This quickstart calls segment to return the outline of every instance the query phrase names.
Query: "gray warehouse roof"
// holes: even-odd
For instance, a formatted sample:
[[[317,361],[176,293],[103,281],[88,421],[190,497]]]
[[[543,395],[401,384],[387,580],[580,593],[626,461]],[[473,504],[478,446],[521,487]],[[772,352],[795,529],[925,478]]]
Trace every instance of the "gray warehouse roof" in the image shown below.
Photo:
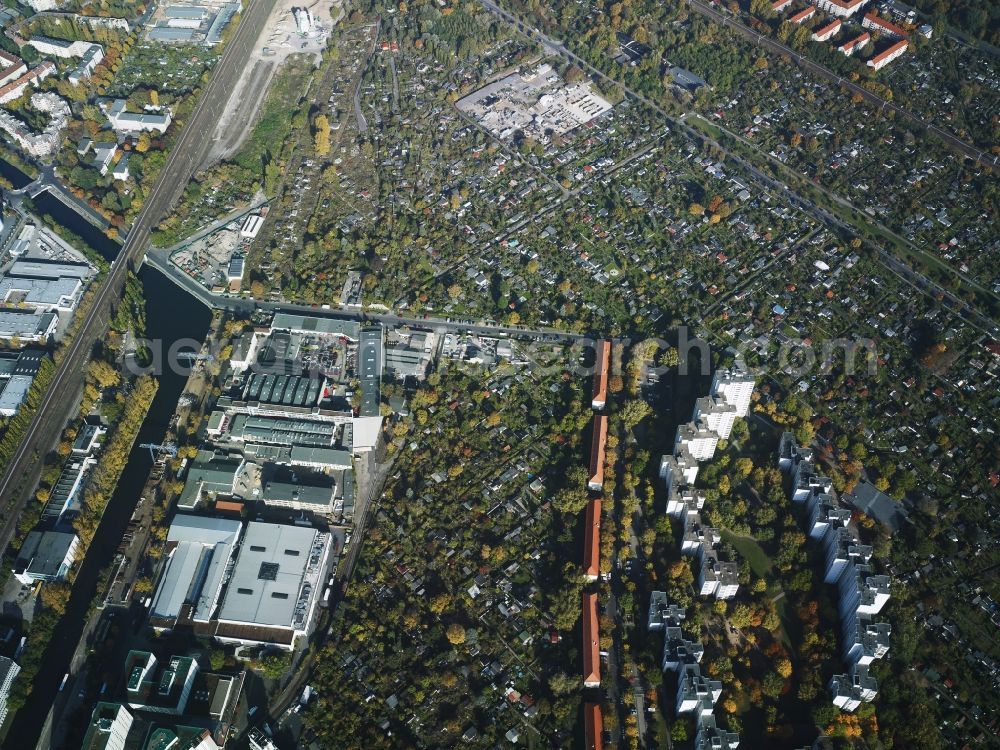
[[[320,592],[329,536],[308,527],[249,522],[219,614],[219,620],[224,621],[294,629],[304,626],[314,599]]]
[[[324,317],[306,316],[280,312],[275,314],[271,326],[272,330],[288,330],[293,332],[312,333],[327,335],[341,335],[356,341],[359,337],[360,326],[357,321]]]
[[[194,618],[207,621],[211,616],[234,545],[240,533],[241,523],[237,520],[178,514],[168,532],[167,543],[176,543],[160,582],[150,611],[151,615],[163,618],[177,618],[185,602],[195,603]]]

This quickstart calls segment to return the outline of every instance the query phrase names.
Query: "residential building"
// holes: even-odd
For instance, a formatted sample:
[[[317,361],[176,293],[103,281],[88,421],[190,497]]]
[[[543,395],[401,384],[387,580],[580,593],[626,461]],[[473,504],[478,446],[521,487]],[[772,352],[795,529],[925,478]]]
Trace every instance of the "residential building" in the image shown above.
[[[737,564],[730,562],[720,561],[717,552],[707,544],[703,544],[696,558],[697,562],[696,588],[702,596],[713,596],[718,600],[725,600],[733,598],[738,592],[739,585]]]
[[[604,746],[603,739],[603,725],[602,712],[600,704],[595,702],[586,702],[584,706],[585,738],[585,750],[603,750]]]
[[[61,134],[71,114],[69,104],[56,93],[50,91],[42,93],[33,93],[30,99],[31,108],[48,115],[47,122],[39,132],[35,130],[25,122],[4,109],[0,111],[0,128],[10,135],[18,145],[31,155],[45,157],[57,151],[62,141]]]
[[[79,85],[89,78],[98,65],[104,59],[104,52],[102,47],[97,44],[91,44],[83,54],[80,62],[68,75],[68,80],[74,85]]]
[[[102,176],[107,174],[108,170],[111,166],[118,149],[117,142],[99,142],[93,144],[94,158],[91,165],[97,169]]]
[[[128,165],[130,157],[130,153],[124,152],[114,166],[112,173],[113,179],[124,182],[128,180],[130,175]]]
[[[783,12],[789,8],[792,4],[793,0],[773,0],[771,7],[772,12],[777,13]]]
[[[755,379],[741,367],[735,367],[723,370],[716,371],[713,377],[710,393],[714,398],[733,406],[736,410],[736,416],[742,418],[748,414],[753,392],[755,387]]]
[[[849,18],[864,7],[868,0],[816,0],[816,4],[819,9],[839,18]]]
[[[709,430],[717,433],[720,439],[728,439],[737,418],[737,407],[721,399],[710,396],[704,396],[696,400],[692,417],[692,422],[696,424],[700,423],[705,425]]]
[[[599,414],[594,416],[592,434],[592,441],[590,455],[590,466],[588,484],[588,488],[593,491],[602,491],[605,466],[605,457],[608,419],[606,415]]]
[[[894,44],[883,52],[868,60],[867,65],[878,71],[908,51],[908,41],[904,39]]]
[[[847,673],[833,676],[828,685],[833,703],[843,710],[854,711],[864,702],[869,702],[877,696],[877,682],[867,671],[873,660],[884,658],[888,653],[891,630],[889,624],[873,622],[872,617],[880,612],[890,596],[890,580],[888,576],[875,574],[869,565],[873,548],[860,544],[848,526],[850,512],[837,506],[830,487],[816,480],[810,452],[799,448],[790,434],[786,432],[780,441],[778,456],[779,468],[794,475],[791,491],[792,498],[807,503],[811,539],[823,539],[825,582],[838,585],[838,607],[842,630],[841,640]]]
[[[815,541],[820,541],[824,538],[831,527],[846,527],[851,517],[850,511],[844,508],[837,507],[832,496],[823,493],[815,492],[806,503],[809,509],[808,532],[810,537]]]
[[[694,750],[735,750],[739,747],[740,739],[739,734],[720,729],[717,725],[714,716],[702,716],[698,722]]]
[[[864,48],[870,42],[871,36],[868,32],[864,32],[859,35],[845,42],[837,47],[838,51],[847,56],[851,56],[856,52]]]
[[[184,715],[199,668],[197,661],[193,658],[185,656],[173,656],[161,667],[153,653],[133,650],[126,656],[125,671],[128,676],[126,687],[126,702],[131,709],[176,715]]]
[[[92,46],[100,46],[88,41],[70,41],[36,35],[26,41],[26,45],[32,47],[43,55],[60,58],[81,57],[87,53]]]
[[[702,675],[698,664],[688,664],[683,666],[680,672],[676,708],[677,714],[696,713],[696,719],[703,715],[712,714],[714,705],[721,696],[722,686],[720,681],[708,679]]]
[[[18,57],[4,51],[0,50],[0,87],[4,87],[11,82],[16,80],[26,73],[27,67],[23,61]]]
[[[608,386],[608,377],[611,349],[611,341],[601,339],[596,343],[595,350],[596,358],[593,384],[592,409],[602,409],[606,406]]]
[[[600,673],[601,665],[597,603],[597,594],[593,592],[584,592],[582,596],[583,606],[582,620],[583,656],[583,687],[592,688],[600,687],[601,677]]]
[[[126,111],[127,102],[123,99],[115,99],[108,109],[107,114],[109,121],[116,132],[131,133],[140,133],[144,131],[165,132],[171,123],[171,117],[169,112],[141,113],[134,113]]]
[[[815,5],[812,5],[790,17],[789,22],[795,24],[801,24],[811,19],[816,13],[817,9]]]
[[[600,575],[600,561],[601,553],[600,536],[601,508],[602,504],[600,499],[593,499],[588,502],[586,510],[585,527],[584,554],[583,569],[587,579],[592,581],[597,579]]]
[[[703,419],[698,422],[691,422],[677,426],[675,441],[675,454],[679,451],[684,451],[696,461],[703,461],[710,460],[714,455],[719,439],[719,435],[708,427]]]
[[[92,713],[90,723],[84,736],[81,750],[124,750],[133,721],[133,716],[123,704],[102,701],[97,703]]]
[[[872,547],[859,544],[850,529],[839,527],[831,527],[828,531],[823,540],[825,552],[825,582],[829,584],[836,583],[852,562],[857,563],[867,564],[872,554]]]
[[[0,728],[4,724],[8,711],[8,701],[12,685],[20,670],[20,666],[11,659],[5,656],[0,656]]]
[[[659,476],[664,481],[669,493],[686,485],[694,484],[698,473],[698,463],[687,449],[677,450],[673,456],[662,455]]]
[[[865,13],[862,23],[862,26],[874,32],[878,32],[884,36],[905,39],[908,37],[908,32],[904,29],[880,17],[873,12]]]
[[[838,18],[816,31],[811,35],[811,40],[817,42],[825,42],[829,40],[841,30],[842,22],[839,18]],[[833,0],[829,0],[829,2],[833,2]]]
[[[21,97],[29,85],[38,87],[41,81],[57,70],[55,64],[47,59],[35,67],[0,88],[0,104],[5,104]]]

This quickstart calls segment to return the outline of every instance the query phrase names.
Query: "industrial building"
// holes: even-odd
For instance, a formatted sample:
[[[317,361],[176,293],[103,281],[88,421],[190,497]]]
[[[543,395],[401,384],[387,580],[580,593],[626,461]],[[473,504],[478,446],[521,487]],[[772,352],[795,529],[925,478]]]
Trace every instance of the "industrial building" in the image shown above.
[[[291,648],[298,637],[306,634],[311,626],[323,587],[331,545],[331,535],[308,527],[254,522],[243,525],[237,520],[179,514],[170,528],[167,538],[167,559],[150,611],[150,622],[157,630],[171,630],[179,624],[190,624],[198,632],[224,641],[246,644],[259,643]]]
[[[331,545],[331,536],[308,527],[251,522],[246,527],[242,543],[231,572],[231,576],[217,616],[218,626],[213,635],[220,640],[241,643],[261,643],[293,648],[296,638],[308,634],[322,593]]]
[[[13,570],[15,576],[21,583],[28,585],[37,581],[54,581],[64,579],[75,561],[79,547],[80,541],[75,533],[50,530],[42,531],[34,530],[29,532],[17,555]]]

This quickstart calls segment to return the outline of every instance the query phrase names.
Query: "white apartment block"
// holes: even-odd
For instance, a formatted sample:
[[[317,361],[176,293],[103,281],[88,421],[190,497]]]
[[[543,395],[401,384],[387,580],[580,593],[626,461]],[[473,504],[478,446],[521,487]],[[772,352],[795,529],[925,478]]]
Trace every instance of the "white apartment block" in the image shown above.
[[[8,711],[8,699],[12,685],[14,680],[20,672],[20,666],[12,660],[6,657],[0,656],[0,726],[2,726],[6,718]]]
[[[904,39],[898,42],[882,53],[868,60],[867,65],[877,71],[884,67],[907,52],[908,48],[908,41]]]
[[[755,379],[738,367],[719,371],[714,374],[710,395],[736,408],[736,416],[741,418],[747,415],[755,385]]]
[[[818,492],[813,494],[807,502],[809,509],[808,531],[810,537],[815,541],[821,541],[829,529],[838,527],[842,528],[847,526],[851,517],[851,513],[848,509],[837,507],[834,503],[832,496]]]
[[[880,612],[889,599],[891,580],[888,576],[873,573],[868,564],[873,552],[872,547],[860,544],[849,527],[850,512],[837,506],[827,479],[814,474],[810,453],[807,459],[790,433],[784,433],[779,444],[778,466],[793,475],[791,494],[794,500],[808,504],[810,538],[823,540],[825,565],[825,583],[837,585],[842,632],[843,654],[848,673],[833,676],[828,684],[833,703],[844,711],[853,712],[863,703],[872,701],[877,695],[877,682],[867,669],[874,660],[884,658],[888,653],[891,628],[887,623],[875,623],[871,618]]]
[[[721,682],[708,679],[701,674],[697,664],[683,666],[679,679],[678,691],[676,705],[676,712],[680,714],[693,712],[697,715],[711,715],[715,704],[721,696],[722,688]]]
[[[826,42],[838,33],[841,29],[842,25],[842,21],[837,19],[813,33],[810,37],[812,41],[819,42]]]
[[[739,585],[737,564],[730,562],[720,561],[715,550],[703,545],[699,559],[700,563],[696,580],[696,587],[702,596],[713,596],[718,600],[727,600],[733,598],[738,593]]]
[[[881,659],[888,655],[891,627],[888,623],[877,623],[866,617],[853,617],[845,628],[844,641],[844,656],[845,662],[867,667],[876,659]]]
[[[687,451],[681,450],[671,456],[665,455],[661,457],[659,476],[664,481],[669,493],[673,489],[694,483],[698,473],[698,463]]]
[[[719,438],[728,440],[738,415],[736,406],[725,401],[711,396],[705,396],[696,400],[691,422],[704,424],[708,429],[717,433]]]
[[[859,11],[864,8],[868,0],[816,0],[816,5],[818,9],[840,18],[849,18]]]
[[[792,471],[792,502],[801,503],[805,502],[816,493],[829,495],[832,490],[832,480],[816,473],[814,464],[810,461],[800,461]]]
[[[714,455],[719,439],[719,435],[710,429],[702,422],[697,423],[692,422],[678,426],[675,439],[675,453],[679,451],[686,451],[695,461],[703,461],[710,460]]]

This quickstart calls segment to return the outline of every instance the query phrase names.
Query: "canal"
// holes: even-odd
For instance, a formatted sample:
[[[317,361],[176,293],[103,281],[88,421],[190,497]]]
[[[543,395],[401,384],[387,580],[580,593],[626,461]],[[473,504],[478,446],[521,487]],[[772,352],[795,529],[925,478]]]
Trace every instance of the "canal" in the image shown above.
[[[13,717],[3,747],[29,750],[35,747],[47,717],[48,709],[53,703],[87,621],[91,603],[97,595],[102,573],[112,563],[152,465],[149,450],[138,448],[139,443],[161,443],[187,380],[187,373],[170,371],[167,367],[159,376],[159,388],[140,430],[124,472],[110,501],[86,556],[79,565],[77,577],[66,610],[44,651],[28,704]],[[211,321],[211,312],[184,292],[159,271],[146,267],[138,274],[144,286],[146,302],[147,338],[162,341],[162,351],[166,352],[171,344],[180,339],[204,340]],[[119,247],[95,227],[93,233],[86,233],[74,220],[87,223],[57,199],[47,196],[52,204],[35,205],[91,244],[94,250],[110,260],[116,257]]]

